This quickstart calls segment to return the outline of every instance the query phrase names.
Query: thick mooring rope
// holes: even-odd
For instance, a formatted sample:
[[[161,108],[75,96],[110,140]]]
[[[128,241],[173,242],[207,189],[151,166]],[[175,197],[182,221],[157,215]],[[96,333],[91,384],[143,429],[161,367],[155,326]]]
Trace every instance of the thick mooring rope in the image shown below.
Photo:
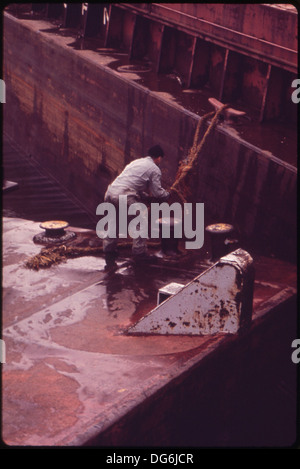
[[[42,268],[47,268],[53,265],[58,263],[65,262],[69,258],[73,258],[85,256],[90,255],[95,255],[103,253],[102,246],[96,247],[77,247],[62,245],[49,248],[43,248],[40,253],[28,259],[25,263],[25,267],[30,268],[28,269],[38,270]]]
[[[89,256],[103,255],[103,246],[101,245],[93,247],[91,246],[84,247],[74,246],[68,246],[63,244],[63,245],[42,248],[40,253],[30,258],[25,261],[25,267],[34,270],[38,270],[42,268],[48,268],[53,265],[58,264],[64,262],[68,259]],[[131,247],[132,243],[123,241],[117,245],[122,249],[126,248]],[[157,248],[159,244],[154,242],[148,242],[147,245],[149,247],[155,247]]]
[[[207,139],[217,122],[220,115],[229,105],[224,105],[216,112],[211,112],[204,115],[198,122],[192,146],[189,152],[187,159],[180,164],[173,184],[169,190],[175,192],[178,196],[182,203],[186,203],[189,192],[187,181],[187,177],[194,168],[199,155]],[[48,248],[43,248],[40,253],[28,259],[25,263],[25,267],[36,270],[43,268],[47,268],[54,264],[57,264],[65,261],[69,258],[74,258],[86,256],[103,254],[103,249],[102,245],[95,247],[81,247],[61,245]],[[206,121],[213,116],[214,116],[200,142],[198,142],[200,132]],[[119,244],[120,247],[127,247],[132,245],[124,242]],[[157,245],[156,243],[148,243],[148,246]]]
[[[176,193],[180,199],[183,204],[187,201],[187,197],[189,193],[189,189],[187,183],[187,177],[191,172],[193,170],[200,153],[209,135],[215,126],[221,113],[230,105],[226,104],[219,108],[217,112],[211,112],[204,115],[198,122],[192,146],[189,152],[187,159],[180,164],[175,180],[170,190]],[[200,131],[204,125],[208,118],[214,116],[202,138],[200,142],[198,142]]]

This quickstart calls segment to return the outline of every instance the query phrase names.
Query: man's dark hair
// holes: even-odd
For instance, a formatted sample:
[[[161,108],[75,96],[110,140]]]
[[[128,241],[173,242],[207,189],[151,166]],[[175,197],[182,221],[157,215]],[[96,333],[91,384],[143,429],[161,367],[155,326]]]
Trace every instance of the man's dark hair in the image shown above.
[[[152,146],[148,151],[148,155],[152,157],[153,158],[164,157],[164,152],[160,145],[154,145],[156,146]]]

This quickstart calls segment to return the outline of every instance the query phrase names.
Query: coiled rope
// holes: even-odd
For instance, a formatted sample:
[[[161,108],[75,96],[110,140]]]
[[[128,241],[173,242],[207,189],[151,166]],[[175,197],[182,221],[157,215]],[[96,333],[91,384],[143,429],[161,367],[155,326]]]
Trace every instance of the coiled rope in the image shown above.
[[[25,261],[25,267],[34,270],[38,270],[42,268],[48,268],[53,265],[65,262],[69,259],[87,256],[95,256],[103,254],[103,248],[102,244],[98,246],[69,246],[64,244],[62,245],[42,248],[39,254],[33,256]],[[121,249],[131,248],[132,244],[133,243],[124,241],[118,244],[118,248]],[[153,247],[158,248],[159,244],[158,242],[152,242],[147,242],[147,247]]]

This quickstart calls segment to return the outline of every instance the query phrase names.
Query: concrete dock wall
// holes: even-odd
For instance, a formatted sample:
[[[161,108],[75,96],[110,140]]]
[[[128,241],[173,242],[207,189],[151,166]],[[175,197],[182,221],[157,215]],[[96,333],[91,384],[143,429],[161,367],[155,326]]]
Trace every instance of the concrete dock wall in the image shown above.
[[[171,98],[148,90],[105,66],[107,59],[96,52],[77,50],[69,46],[71,38],[47,33],[49,23],[42,21],[19,20],[8,14],[4,14],[4,78],[6,85],[6,103],[4,107],[4,130],[26,153],[38,161],[67,188],[94,214],[97,206],[101,201],[107,186],[127,162],[140,155],[144,154],[149,146],[158,142],[162,144],[167,155],[163,169],[164,185],[171,184],[176,173],[178,163],[191,146],[198,117],[175,103]],[[205,203],[206,216],[211,220],[232,222],[236,225],[241,235],[266,245],[275,253],[291,258],[295,252],[296,238],[296,169],[266,152],[246,143],[229,130],[221,127],[215,130],[204,150],[199,163],[196,200]]]

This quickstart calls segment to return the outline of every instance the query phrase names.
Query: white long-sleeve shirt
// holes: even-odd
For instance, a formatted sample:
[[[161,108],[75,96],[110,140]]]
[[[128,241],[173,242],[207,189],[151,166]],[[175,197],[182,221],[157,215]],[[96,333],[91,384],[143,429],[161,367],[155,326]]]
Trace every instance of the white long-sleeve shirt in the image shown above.
[[[146,191],[149,189],[154,197],[161,199],[169,197],[169,192],[162,188],[161,183],[161,169],[156,165],[151,156],[147,156],[135,160],[128,164],[121,173],[109,186],[106,195],[112,195],[114,196],[126,194],[134,194],[138,195],[138,193]]]

